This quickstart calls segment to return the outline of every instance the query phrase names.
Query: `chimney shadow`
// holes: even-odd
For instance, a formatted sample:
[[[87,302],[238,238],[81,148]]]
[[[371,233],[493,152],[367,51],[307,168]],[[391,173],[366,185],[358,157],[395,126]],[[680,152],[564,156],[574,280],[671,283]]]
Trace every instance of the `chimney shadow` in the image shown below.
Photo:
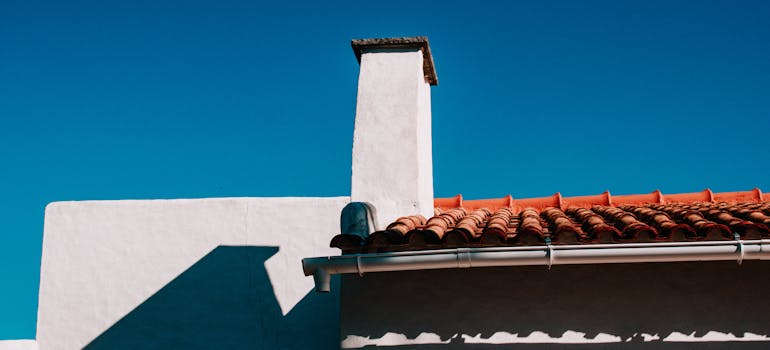
[[[332,287],[333,294],[308,293],[287,315],[283,316],[264,265],[265,261],[276,253],[279,248],[270,246],[219,246],[181,274],[121,319],[87,345],[84,349],[203,349],[224,348],[239,349],[243,348],[262,349],[335,349],[339,348],[338,322],[338,283]]]

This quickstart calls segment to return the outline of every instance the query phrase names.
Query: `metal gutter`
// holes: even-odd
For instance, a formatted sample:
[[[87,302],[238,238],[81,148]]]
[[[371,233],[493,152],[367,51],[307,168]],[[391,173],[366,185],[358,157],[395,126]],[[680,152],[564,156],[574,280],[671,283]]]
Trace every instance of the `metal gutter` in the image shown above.
[[[638,263],[651,262],[716,261],[726,261],[735,260],[740,264],[745,260],[761,260],[770,259],[770,240],[737,240],[730,241],[608,244],[574,245],[556,245],[512,247],[464,248],[420,251],[344,255],[327,257],[306,258],[302,260],[303,270],[306,276],[313,275],[317,292],[330,292],[330,276],[336,274],[356,273],[360,275],[373,272],[482,267],[541,265],[548,266],[566,264]]]

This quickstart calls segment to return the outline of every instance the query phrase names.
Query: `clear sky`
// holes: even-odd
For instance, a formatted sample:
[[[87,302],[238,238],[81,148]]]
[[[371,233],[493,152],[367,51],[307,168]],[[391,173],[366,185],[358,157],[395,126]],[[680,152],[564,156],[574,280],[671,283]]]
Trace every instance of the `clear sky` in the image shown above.
[[[697,191],[709,187],[716,191],[748,190],[756,186],[770,192],[768,139],[770,132],[770,1],[580,1],[477,2],[359,1],[350,2],[158,1],[64,1],[0,0],[0,277],[0,339],[34,338],[44,207],[48,202],[65,200],[248,196],[336,196],[349,194],[350,160],[358,66],[349,44],[351,38],[428,35],[441,85],[432,88],[435,195],[447,197],[461,192],[466,198],[544,196],[559,191],[564,195],[596,194],[608,189],[614,194]]]

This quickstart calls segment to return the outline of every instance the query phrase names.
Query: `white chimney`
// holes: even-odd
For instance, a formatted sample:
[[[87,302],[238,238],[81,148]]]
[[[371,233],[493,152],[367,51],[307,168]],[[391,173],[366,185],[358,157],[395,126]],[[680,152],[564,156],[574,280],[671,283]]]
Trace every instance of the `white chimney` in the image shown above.
[[[419,214],[428,217],[433,216],[433,190],[430,86],[438,84],[427,37],[352,40],[352,46],[360,65],[353,148],[351,194],[351,201],[368,203],[373,206],[377,229],[382,229],[400,216]]]

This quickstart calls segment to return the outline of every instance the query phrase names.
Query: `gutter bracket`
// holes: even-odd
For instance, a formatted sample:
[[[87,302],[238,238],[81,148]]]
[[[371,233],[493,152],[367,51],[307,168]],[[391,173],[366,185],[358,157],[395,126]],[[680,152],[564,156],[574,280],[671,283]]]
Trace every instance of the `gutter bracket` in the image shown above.
[[[738,233],[734,233],[734,237],[737,242],[737,248],[739,255],[737,261],[737,265],[741,266],[745,256],[745,249],[743,243],[739,234]]]
[[[547,263],[548,269],[550,271],[554,261],[554,251],[552,246],[550,237],[545,237],[545,242],[547,247],[548,265]]]

